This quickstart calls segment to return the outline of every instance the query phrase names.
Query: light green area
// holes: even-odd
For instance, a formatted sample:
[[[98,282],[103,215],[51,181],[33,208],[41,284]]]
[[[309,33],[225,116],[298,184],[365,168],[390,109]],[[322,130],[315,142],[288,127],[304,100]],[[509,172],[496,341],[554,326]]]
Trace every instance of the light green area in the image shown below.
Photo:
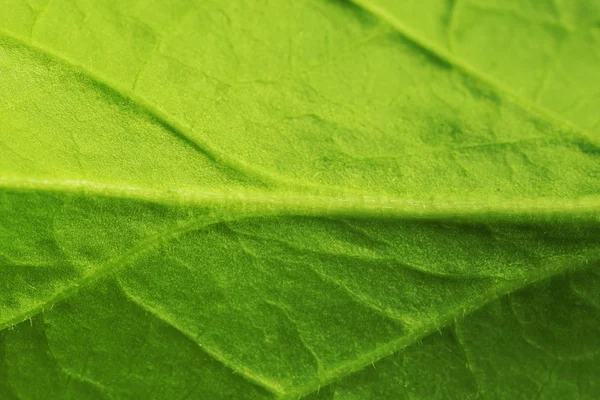
[[[600,27],[600,2],[596,0],[485,0],[353,0],[358,4],[375,14],[415,41],[447,59],[470,65],[473,70],[496,81],[498,89],[514,92],[529,102],[545,108],[556,118],[564,119],[588,131],[600,133],[600,115],[597,110],[600,99]]]
[[[592,1],[408,1],[375,0],[247,1],[36,1],[0,0],[0,249],[0,399],[274,398],[357,399],[597,399],[600,395],[600,135],[598,107],[600,8]]]

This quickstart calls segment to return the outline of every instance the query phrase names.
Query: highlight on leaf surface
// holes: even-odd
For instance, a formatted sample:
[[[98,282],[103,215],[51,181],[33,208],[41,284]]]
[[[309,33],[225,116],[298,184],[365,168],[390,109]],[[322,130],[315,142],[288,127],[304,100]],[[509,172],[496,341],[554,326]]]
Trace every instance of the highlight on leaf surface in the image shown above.
[[[386,0],[228,1],[0,0],[0,153],[0,399],[246,399],[596,399],[600,397],[600,116],[600,1]]]

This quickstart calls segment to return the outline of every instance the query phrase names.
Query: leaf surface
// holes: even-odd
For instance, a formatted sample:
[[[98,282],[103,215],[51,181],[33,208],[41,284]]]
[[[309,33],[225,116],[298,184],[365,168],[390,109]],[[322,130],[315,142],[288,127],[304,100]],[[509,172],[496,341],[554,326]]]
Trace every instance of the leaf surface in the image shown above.
[[[598,116],[595,111],[600,90],[597,64],[600,60],[600,29],[598,23],[600,2],[584,0],[566,2],[554,1],[461,1],[430,0],[426,1],[357,0],[356,3],[376,14],[420,43],[456,61],[469,64],[473,70],[487,75],[505,89],[517,93],[532,103],[545,108],[556,117],[569,121],[587,130],[598,132],[600,128]]]
[[[0,395],[7,398],[342,398],[570,398],[595,398],[600,391],[598,330],[600,239],[600,172],[598,131],[583,108],[569,110],[552,101],[552,91],[566,90],[556,74],[548,72],[540,91],[533,93],[520,81],[534,82],[507,48],[498,48],[500,64],[514,62],[512,76],[484,63],[487,46],[478,47],[464,15],[455,21],[457,37],[448,43],[427,11],[445,12],[435,4],[401,5],[381,1],[233,2],[40,1],[4,1],[9,17],[0,20],[0,327]],[[544,12],[516,4],[515,34],[538,28],[537,22],[516,18],[527,14],[544,19]],[[578,68],[592,70],[592,57],[578,59]],[[588,35],[571,36],[572,45],[587,45]],[[496,37],[485,32],[478,40],[488,43]],[[569,18],[589,18],[589,13],[571,13]]]

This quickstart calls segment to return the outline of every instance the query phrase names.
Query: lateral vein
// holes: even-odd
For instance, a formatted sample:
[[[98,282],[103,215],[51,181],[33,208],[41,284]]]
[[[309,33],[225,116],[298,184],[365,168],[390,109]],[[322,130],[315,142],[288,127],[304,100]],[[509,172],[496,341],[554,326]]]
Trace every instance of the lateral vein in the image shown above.
[[[153,307],[122,288],[123,293],[128,299],[160,321],[174,329],[190,340],[208,356],[248,381],[265,389],[278,396],[283,395],[283,389],[279,383],[257,374],[243,365],[237,365],[226,356],[216,349],[198,342],[199,335],[193,333],[173,320],[173,318],[166,313]]]
[[[80,290],[93,284],[112,273],[116,272],[125,267],[147,252],[164,244],[186,233],[219,222],[209,217],[205,219],[197,219],[185,224],[178,224],[146,239],[142,243],[109,261],[96,270],[73,281],[50,297],[45,299],[13,316],[5,319],[0,319],[0,331],[22,322],[42,312],[48,307],[50,307],[59,302],[75,296]]]
[[[346,361],[335,367],[318,377],[307,382],[303,385],[285,393],[282,399],[295,399],[303,397],[315,392],[326,386],[342,379],[365,367],[402,350],[428,335],[433,333],[476,311],[492,301],[537,283],[565,273],[583,269],[589,265],[585,262],[570,258],[568,258],[555,269],[536,271],[528,276],[509,282],[502,288],[481,293],[446,315],[441,319],[430,324],[423,326],[411,334],[403,336],[384,344],[369,352],[362,354],[355,359]],[[583,258],[600,258],[600,252],[594,251]]]
[[[152,118],[155,122],[163,127],[183,143],[209,159],[215,163],[244,176],[255,179],[267,185],[274,185],[285,183],[285,178],[271,172],[251,166],[224,153],[205,140],[201,140],[193,132],[192,128],[183,126],[167,113],[154,104],[138,94],[111,81],[100,74],[70,59],[63,57],[55,52],[25,38],[22,38],[0,29],[0,37],[4,41],[33,51],[60,64],[66,68],[79,74],[100,87],[124,99]]]
[[[505,86],[495,79],[487,74],[479,70],[467,61],[454,55],[428,40],[422,37],[407,26],[400,20],[383,8],[375,4],[368,0],[345,0],[354,4],[361,9],[377,18],[381,21],[387,24],[403,37],[430,54],[474,79],[492,88],[498,93],[508,98],[531,114],[540,116],[547,120],[569,129],[570,133],[594,144],[599,144],[590,133],[576,124],[560,116],[556,115],[547,109],[521,97],[510,88]]]

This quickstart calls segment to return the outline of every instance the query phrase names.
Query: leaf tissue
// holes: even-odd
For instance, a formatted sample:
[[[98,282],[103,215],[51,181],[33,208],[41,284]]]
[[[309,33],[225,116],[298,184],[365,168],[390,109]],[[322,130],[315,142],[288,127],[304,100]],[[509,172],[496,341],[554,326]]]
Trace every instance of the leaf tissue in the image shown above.
[[[600,391],[600,0],[515,0],[155,0],[0,0],[0,399],[390,399],[413,400],[478,399],[599,399]]]

